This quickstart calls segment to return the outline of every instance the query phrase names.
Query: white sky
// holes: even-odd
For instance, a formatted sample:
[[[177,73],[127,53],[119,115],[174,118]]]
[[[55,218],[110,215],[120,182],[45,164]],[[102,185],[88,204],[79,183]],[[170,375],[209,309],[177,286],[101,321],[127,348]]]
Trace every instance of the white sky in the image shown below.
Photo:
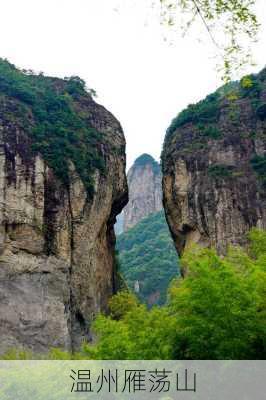
[[[137,156],[144,152],[152,154],[155,158],[159,158],[166,129],[175,115],[190,103],[196,102],[220,86],[221,82],[215,68],[216,63],[213,57],[213,47],[207,36],[204,44],[200,44],[194,34],[190,35],[183,39],[179,38],[172,46],[165,42],[157,20],[152,19],[151,12],[148,16],[144,5],[147,0],[139,0],[131,6],[133,0],[0,0],[0,57],[6,58],[19,67],[43,72],[48,75],[63,77],[77,74],[86,81],[88,86],[94,88],[98,94],[98,101],[111,111],[119,120],[123,127],[127,142],[127,159],[129,167]],[[265,0],[258,0],[258,15],[262,24],[259,43],[255,45],[253,50],[257,65],[248,71],[257,71],[265,65],[266,33],[266,9]],[[122,4],[118,12],[116,7]]]

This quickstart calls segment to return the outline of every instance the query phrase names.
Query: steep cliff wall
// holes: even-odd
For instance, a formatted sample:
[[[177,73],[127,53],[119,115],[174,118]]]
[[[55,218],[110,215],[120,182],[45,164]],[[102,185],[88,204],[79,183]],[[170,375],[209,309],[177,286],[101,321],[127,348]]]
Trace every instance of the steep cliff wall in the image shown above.
[[[116,216],[127,202],[127,186],[125,172],[125,140],[120,124],[105,108],[97,104],[85,90],[83,82],[77,78],[62,80],[22,73],[6,62],[1,60],[0,68],[0,354],[10,348],[27,347],[37,352],[45,351],[51,346],[59,346],[70,349],[79,347],[82,339],[90,337],[90,322],[95,313],[106,309],[108,298],[115,290],[115,277],[113,253],[115,240],[113,227]]]
[[[162,194],[161,181],[162,177],[159,164],[148,154],[143,154],[135,160],[133,165],[128,172],[127,176],[129,189],[129,201],[123,212],[124,216],[123,225],[123,230],[125,231],[132,227],[142,219],[150,214],[162,210]]]
[[[229,244],[245,244],[245,234],[252,226],[266,228],[266,156],[266,68],[260,74],[247,76],[238,83],[227,85],[197,104],[190,106],[178,115],[173,121],[167,132],[162,154],[163,176],[163,193],[166,216],[178,253],[182,253],[183,249],[191,242],[196,242],[206,246],[211,245],[216,247],[220,253],[224,253]]]

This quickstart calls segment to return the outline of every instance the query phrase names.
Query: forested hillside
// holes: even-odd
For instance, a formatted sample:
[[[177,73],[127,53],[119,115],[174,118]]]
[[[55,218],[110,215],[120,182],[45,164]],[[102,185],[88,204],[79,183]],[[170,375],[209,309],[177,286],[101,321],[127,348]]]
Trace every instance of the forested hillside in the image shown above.
[[[136,291],[139,299],[149,305],[156,304],[163,304],[166,299],[166,291],[171,280],[179,274],[178,263],[178,259],[165,219],[163,210],[148,216],[126,232],[118,236],[117,243],[117,249],[119,252],[119,259],[121,272],[130,288]]]

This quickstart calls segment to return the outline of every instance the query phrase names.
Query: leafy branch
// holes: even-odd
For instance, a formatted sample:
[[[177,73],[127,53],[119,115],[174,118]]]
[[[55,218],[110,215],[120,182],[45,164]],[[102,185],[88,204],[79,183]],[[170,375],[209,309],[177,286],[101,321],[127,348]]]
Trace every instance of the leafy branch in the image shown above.
[[[207,33],[216,49],[216,53],[218,60],[218,66],[224,81],[229,81],[234,71],[241,69],[245,66],[252,63],[251,44],[257,41],[259,26],[258,20],[254,10],[256,0],[158,0],[160,7],[161,23],[166,26],[175,28],[180,26],[180,10],[185,20],[185,25],[180,27],[184,35],[190,29],[199,21],[204,27]],[[154,1],[153,5],[157,4]]]

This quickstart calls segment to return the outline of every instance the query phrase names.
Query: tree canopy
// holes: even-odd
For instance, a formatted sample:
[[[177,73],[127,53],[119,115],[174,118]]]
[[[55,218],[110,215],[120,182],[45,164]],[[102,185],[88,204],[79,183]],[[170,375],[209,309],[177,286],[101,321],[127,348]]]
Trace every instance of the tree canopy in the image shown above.
[[[180,262],[188,269],[189,273],[185,279],[178,278],[170,287],[168,304],[162,308],[154,307],[149,311],[146,306],[140,303],[129,293],[119,293],[110,302],[111,316],[99,315],[95,322],[94,329],[100,339],[95,346],[85,345],[83,349],[83,356],[99,359],[264,359],[266,354],[266,295],[265,291],[266,285],[266,232],[254,228],[249,235],[249,246],[248,251],[238,248],[231,248],[226,257],[219,257],[214,250],[195,247],[186,252]]]

